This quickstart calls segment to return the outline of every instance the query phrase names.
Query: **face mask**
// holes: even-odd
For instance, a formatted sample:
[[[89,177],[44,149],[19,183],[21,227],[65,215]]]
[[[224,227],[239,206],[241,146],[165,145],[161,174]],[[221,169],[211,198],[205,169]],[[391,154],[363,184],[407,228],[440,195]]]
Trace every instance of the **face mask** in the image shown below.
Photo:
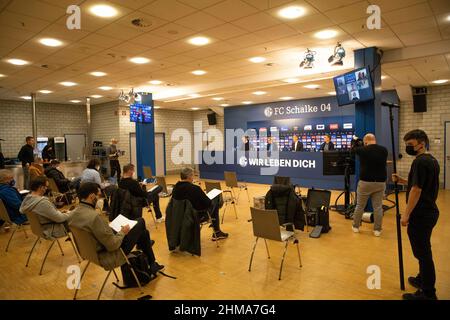
[[[414,146],[407,145],[405,150],[407,154],[411,156],[415,156],[417,155],[417,151],[416,151]]]
[[[11,187],[14,187],[16,183],[16,182],[14,179],[10,181],[9,184]]]

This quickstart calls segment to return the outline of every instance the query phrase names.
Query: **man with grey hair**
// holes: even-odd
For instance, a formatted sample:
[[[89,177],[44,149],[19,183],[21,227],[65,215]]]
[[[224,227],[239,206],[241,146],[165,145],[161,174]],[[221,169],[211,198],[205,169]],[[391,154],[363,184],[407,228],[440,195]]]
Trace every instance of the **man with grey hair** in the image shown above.
[[[368,133],[363,137],[363,145],[356,143],[352,150],[355,154],[359,156],[360,164],[360,169],[359,180],[357,190],[357,202],[353,218],[353,232],[358,233],[364,211],[369,198],[371,199],[374,212],[374,235],[378,237],[381,235],[383,213],[382,202],[385,190],[385,185],[387,177],[386,165],[387,163],[388,152],[386,148],[377,144],[375,135]]]
[[[200,211],[208,211],[213,219],[212,224],[214,231],[212,239],[214,241],[227,238],[228,234],[223,232],[220,230],[219,211],[219,197],[217,197],[212,200],[211,201],[201,188],[193,183],[194,179],[194,169],[186,167],[181,170],[180,175],[181,180],[175,185],[172,193],[172,197],[177,200],[189,200],[195,210]]]

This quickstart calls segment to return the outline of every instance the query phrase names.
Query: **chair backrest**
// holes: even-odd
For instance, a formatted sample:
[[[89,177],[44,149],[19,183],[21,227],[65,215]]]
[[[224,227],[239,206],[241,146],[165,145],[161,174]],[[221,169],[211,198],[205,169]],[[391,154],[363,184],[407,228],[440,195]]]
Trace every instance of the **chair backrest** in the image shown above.
[[[52,178],[48,178],[49,183],[49,187],[52,192],[62,193],[59,190],[59,189],[54,179]]]
[[[227,187],[232,187],[230,188],[237,187],[238,187],[238,183],[236,173],[234,172],[225,171],[224,174],[225,182]]]
[[[164,176],[157,176],[156,179],[156,184],[162,187],[162,192],[167,194],[168,192],[166,181]]]
[[[274,180],[273,184],[287,185],[289,186],[291,185],[291,181],[290,177],[276,176],[274,176]]]
[[[308,191],[306,205],[308,210],[320,208],[323,206],[328,208],[330,206],[331,192],[327,190],[309,189]]]
[[[282,242],[281,233],[279,223],[278,214],[276,210],[268,210],[258,209],[251,206],[251,215],[252,219],[253,229],[254,236],[262,238]]]
[[[30,223],[31,231],[32,229],[33,234],[41,238],[46,238],[46,236],[44,235],[42,226],[37,215],[38,214],[33,211],[26,211],[25,213]]]
[[[143,170],[144,178],[147,179],[152,179],[153,177],[153,175],[151,167],[147,166],[143,166]]]
[[[11,221],[6,208],[2,200],[0,198],[0,219],[5,221],[6,222],[10,224],[12,224],[12,221]]]
[[[205,183],[206,193],[207,193],[214,189],[222,190],[221,188],[221,184],[222,183],[218,182],[205,181]]]
[[[97,242],[90,232],[86,231],[74,226],[69,226],[70,230],[73,236],[74,241],[78,251],[82,259],[90,261],[98,265],[101,265],[98,259],[97,246]]]

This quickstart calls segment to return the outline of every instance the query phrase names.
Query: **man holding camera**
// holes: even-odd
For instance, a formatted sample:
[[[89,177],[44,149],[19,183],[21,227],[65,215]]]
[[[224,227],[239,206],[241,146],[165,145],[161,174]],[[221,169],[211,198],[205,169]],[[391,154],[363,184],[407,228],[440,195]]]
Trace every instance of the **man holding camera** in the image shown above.
[[[357,139],[351,151],[359,156],[360,164],[360,169],[359,180],[357,190],[357,202],[353,218],[353,224],[352,228],[353,232],[358,233],[365,207],[369,198],[371,199],[374,212],[374,235],[378,237],[381,235],[383,214],[382,202],[385,190],[385,184],[387,177],[387,172],[386,168],[388,153],[386,148],[377,144],[375,135],[369,133],[364,136],[363,140]]]

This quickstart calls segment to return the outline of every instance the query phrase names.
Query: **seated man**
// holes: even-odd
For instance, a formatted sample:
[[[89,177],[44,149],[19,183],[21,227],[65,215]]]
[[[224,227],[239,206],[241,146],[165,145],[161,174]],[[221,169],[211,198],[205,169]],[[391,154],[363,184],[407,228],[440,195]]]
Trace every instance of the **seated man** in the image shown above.
[[[67,221],[73,213],[67,213],[60,212],[48,198],[44,196],[49,186],[48,178],[44,176],[40,176],[30,182],[30,187],[31,193],[25,197],[20,208],[20,212],[25,213],[27,211],[33,211],[38,217],[39,221],[42,226],[44,235],[49,238],[59,238],[67,235]]]
[[[54,159],[50,161],[49,165],[45,171],[45,175],[49,178],[53,179],[55,182],[58,188],[61,193],[65,193],[68,192],[71,187],[71,183],[58,168],[58,167],[60,163],[58,160]]]
[[[43,162],[41,158],[36,157],[34,160],[34,162],[30,165],[29,169],[30,175],[30,182],[34,179],[40,176],[44,176],[44,170],[43,165],[42,167]]]
[[[128,190],[133,197],[140,198],[153,204],[157,221],[158,222],[163,222],[164,218],[161,212],[159,202],[159,194],[162,190],[162,186],[156,186],[156,188],[149,192],[146,191],[145,186],[143,188],[137,180],[133,179],[133,176],[135,172],[135,166],[130,163],[123,167],[122,179],[118,183],[119,188]]]
[[[12,222],[13,222],[19,225],[28,223],[26,215],[21,214],[19,210],[22,202],[22,198],[18,190],[14,187],[15,181],[12,172],[3,168],[0,172],[0,200],[2,200],[5,207]]]
[[[136,244],[147,257],[153,274],[164,269],[164,266],[157,264],[152,248],[149,231],[145,228],[145,222],[143,218],[138,218],[135,226],[131,230],[129,225],[122,226],[121,232],[116,233],[110,228],[107,222],[95,210],[96,203],[101,194],[100,190],[97,184],[88,182],[82,184],[78,190],[78,196],[80,200],[79,206],[74,210],[69,222],[69,226],[73,226],[91,233],[97,242],[97,250],[100,263],[105,269],[109,270],[117,266],[125,264],[125,260],[119,250],[121,247],[126,255],[130,253]]]
[[[202,189],[198,186],[193,184],[194,176],[194,171],[190,168],[183,168],[180,174],[181,180],[175,185],[172,193],[172,197],[177,200],[189,200],[196,211],[208,211],[212,218],[212,222],[214,233],[212,240],[220,239],[224,239],[228,237],[228,234],[223,232],[220,230],[219,207],[219,196],[212,200],[209,199]]]

